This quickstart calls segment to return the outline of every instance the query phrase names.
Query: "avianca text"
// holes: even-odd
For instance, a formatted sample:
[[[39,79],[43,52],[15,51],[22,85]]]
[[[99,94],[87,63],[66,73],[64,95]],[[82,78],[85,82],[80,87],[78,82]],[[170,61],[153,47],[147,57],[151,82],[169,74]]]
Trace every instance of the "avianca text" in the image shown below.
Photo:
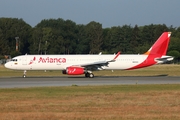
[[[66,63],[66,58],[57,58],[45,57],[47,58],[40,57],[38,63]]]

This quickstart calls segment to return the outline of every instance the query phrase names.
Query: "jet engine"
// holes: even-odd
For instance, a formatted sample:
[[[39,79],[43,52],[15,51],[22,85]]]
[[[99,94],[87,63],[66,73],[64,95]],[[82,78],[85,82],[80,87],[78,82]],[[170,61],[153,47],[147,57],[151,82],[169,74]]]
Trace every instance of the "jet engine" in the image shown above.
[[[72,67],[67,67],[66,70],[62,70],[63,75],[64,74],[73,75],[80,75],[85,73],[85,71],[83,67],[71,66]]]

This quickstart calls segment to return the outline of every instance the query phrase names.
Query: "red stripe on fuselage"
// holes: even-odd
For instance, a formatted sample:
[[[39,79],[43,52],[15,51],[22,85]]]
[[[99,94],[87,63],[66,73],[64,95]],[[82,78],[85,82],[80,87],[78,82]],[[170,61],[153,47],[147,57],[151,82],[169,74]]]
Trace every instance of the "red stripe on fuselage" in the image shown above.
[[[152,55],[148,55],[148,57],[141,63],[133,67],[126,69],[129,70],[136,69],[150,66],[155,64],[157,63],[153,60],[159,56]]]

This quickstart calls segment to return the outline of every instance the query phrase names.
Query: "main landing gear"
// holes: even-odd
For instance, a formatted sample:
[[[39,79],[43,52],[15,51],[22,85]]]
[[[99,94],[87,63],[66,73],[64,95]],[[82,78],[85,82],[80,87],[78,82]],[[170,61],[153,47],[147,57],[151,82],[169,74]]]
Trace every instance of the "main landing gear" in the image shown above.
[[[95,75],[91,72],[86,72],[85,75],[85,77],[93,78],[94,76]]]

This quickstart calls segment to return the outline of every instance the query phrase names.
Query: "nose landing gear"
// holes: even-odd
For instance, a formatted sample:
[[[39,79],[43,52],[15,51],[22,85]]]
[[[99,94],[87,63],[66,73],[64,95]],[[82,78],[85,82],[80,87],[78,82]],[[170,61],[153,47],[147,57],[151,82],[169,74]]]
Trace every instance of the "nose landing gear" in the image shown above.
[[[28,71],[24,70],[23,74],[23,78],[26,78],[26,72]]]

